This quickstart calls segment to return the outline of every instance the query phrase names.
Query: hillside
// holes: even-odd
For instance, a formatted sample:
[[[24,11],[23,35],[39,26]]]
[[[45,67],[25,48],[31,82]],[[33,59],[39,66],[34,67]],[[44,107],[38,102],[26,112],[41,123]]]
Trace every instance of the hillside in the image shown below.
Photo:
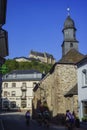
[[[7,59],[4,65],[7,67],[7,71],[5,73],[11,72],[13,70],[28,70],[32,69],[37,70],[43,73],[44,72],[45,73],[49,73],[47,72],[51,69],[52,65],[53,64],[49,64],[38,62],[39,61],[25,62],[18,62],[12,59]]]

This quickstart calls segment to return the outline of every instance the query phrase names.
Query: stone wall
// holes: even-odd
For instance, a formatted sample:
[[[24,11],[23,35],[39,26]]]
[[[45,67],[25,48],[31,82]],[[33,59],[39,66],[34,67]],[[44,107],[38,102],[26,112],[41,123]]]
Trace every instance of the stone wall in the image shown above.
[[[53,116],[55,116],[59,113],[65,113],[67,109],[70,109],[72,112],[73,110],[78,111],[76,110],[77,108],[77,95],[75,98],[74,96],[70,98],[65,98],[64,96],[71,88],[75,86],[77,82],[77,78],[76,67],[75,65],[65,64],[57,64],[54,69],[54,70],[52,74],[48,74],[43,80],[42,82],[41,80],[40,87],[38,90],[39,91],[40,88],[40,91],[40,96],[42,103],[45,99],[47,102],[48,106],[50,110],[51,112],[52,110]],[[37,95],[39,93],[37,92],[34,94],[36,95],[39,96],[39,95]],[[42,88],[44,89],[41,89]]]

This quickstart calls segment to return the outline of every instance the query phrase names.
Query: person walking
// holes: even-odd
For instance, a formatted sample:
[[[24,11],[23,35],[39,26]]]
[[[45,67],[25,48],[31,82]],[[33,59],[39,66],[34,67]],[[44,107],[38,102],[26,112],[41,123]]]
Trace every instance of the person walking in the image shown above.
[[[75,121],[74,115],[68,110],[66,112],[66,127],[68,127],[68,130],[73,130]]]
[[[26,123],[28,126],[30,123],[30,110],[29,110],[25,113]]]

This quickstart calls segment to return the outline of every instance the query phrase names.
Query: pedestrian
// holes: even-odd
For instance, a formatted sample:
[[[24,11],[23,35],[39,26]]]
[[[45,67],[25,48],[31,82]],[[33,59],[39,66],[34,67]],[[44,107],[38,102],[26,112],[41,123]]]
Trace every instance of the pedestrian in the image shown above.
[[[26,123],[28,126],[30,123],[30,110],[29,110],[25,113]]]
[[[68,128],[68,130],[72,130],[74,126],[74,121],[75,123],[74,115],[69,111],[71,110],[67,110],[66,113],[66,125]]]

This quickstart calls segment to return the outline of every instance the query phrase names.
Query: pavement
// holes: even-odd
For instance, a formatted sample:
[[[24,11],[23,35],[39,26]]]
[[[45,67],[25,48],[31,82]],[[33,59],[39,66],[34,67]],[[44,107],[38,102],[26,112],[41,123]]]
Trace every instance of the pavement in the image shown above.
[[[0,130],[4,130],[3,124],[1,118],[0,121]]]
[[[53,124],[50,124],[50,127],[55,129],[56,130],[66,130],[68,129],[64,126],[61,126]],[[80,128],[75,128],[72,130],[87,130],[87,122],[83,123],[80,123]],[[1,118],[0,119],[0,130],[4,130],[3,122]],[[18,114],[22,114],[24,113],[20,113]],[[2,114],[4,114],[3,112]],[[1,113],[0,112],[0,114],[1,114]]]
[[[54,128],[56,130],[61,130],[59,129],[63,130],[67,130],[68,129],[64,126],[60,126],[53,124],[51,124],[51,128]],[[80,128],[75,128],[72,130],[87,130],[87,124],[81,124]],[[0,118],[0,130],[4,130],[4,128],[2,120]]]

